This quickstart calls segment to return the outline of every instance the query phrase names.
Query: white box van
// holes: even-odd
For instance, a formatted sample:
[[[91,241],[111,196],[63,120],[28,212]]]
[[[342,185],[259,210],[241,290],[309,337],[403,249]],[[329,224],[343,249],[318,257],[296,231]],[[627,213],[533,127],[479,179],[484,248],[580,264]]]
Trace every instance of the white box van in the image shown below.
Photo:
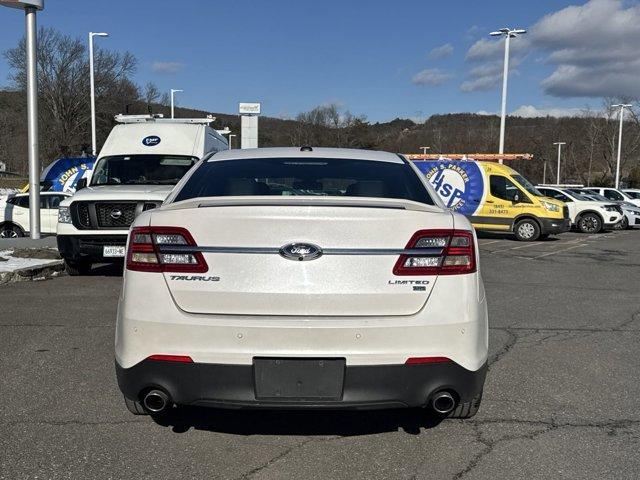
[[[166,119],[154,116],[119,116],[115,118],[120,124],[114,127],[100,152],[92,173],[87,180],[82,180],[75,195],[60,204],[57,232],[58,249],[65,261],[67,272],[72,275],[88,273],[93,263],[120,261],[124,257],[127,235],[130,225],[140,213],[160,206],[175,185],[195,163],[209,153],[228,149],[227,140],[208,125],[214,118],[194,119]]]

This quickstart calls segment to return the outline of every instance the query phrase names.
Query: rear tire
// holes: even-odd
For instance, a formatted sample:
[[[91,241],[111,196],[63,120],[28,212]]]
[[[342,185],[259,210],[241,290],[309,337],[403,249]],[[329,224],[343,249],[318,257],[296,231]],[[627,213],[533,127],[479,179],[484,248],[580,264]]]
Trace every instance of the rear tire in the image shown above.
[[[73,276],[79,276],[88,275],[91,271],[92,264],[86,260],[72,261],[65,259],[65,269],[68,275]]]
[[[130,413],[134,414],[135,415],[148,415],[148,413],[144,408],[141,402],[128,399],[128,398],[124,397],[125,403],[126,406]]]
[[[583,233],[587,233],[592,234],[599,233],[603,228],[603,223],[599,216],[595,214],[591,213],[587,213],[581,217],[578,221],[578,229]]]
[[[514,231],[516,238],[520,241],[533,241],[537,240],[540,236],[540,228],[536,221],[532,219],[524,219],[519,221],[515,224]]]
[[[448,416],[448,418],[455,418],[464,419],[471,418],[476,415],[478,411],[481,404],[483,392],[482,390],[478,395],[472,398],[471,401],[463,403],[459,403],[456,407]]]
[[[4,239],[19,238],[25,236],[24,232],[19,226],[12,224],[4,224],[0,229],[0,238]]]

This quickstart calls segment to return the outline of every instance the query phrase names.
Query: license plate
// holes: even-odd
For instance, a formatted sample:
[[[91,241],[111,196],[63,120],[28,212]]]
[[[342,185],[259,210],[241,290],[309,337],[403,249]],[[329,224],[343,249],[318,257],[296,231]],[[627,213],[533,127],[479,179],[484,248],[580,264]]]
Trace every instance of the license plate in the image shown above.
[[[340,400],[342,396],[345,364],[345,359],[302,359],[254,358],[254,367],[256,398],[274,401],[286,401],[297,400],[302,401],[325,400]]]
[[[124,257],[125,253],[125,246],[103,246],[103,256],[106,257]]]

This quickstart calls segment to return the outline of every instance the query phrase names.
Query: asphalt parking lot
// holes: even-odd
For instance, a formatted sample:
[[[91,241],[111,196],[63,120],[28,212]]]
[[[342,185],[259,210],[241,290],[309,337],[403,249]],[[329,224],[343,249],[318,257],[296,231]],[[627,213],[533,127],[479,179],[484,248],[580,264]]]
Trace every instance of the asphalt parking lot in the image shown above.
[[[159,423],[148,417],[136,417],[127,413],[116,385],[113,367],[114,322],[121,279],[118,269],[102,267],[86,278],[63,277],[41,282],[11,284],[0,288],[0,384],[4,406],[0,413],[0,479],[45,478],[400,479],[532,479],[536,478],[637,479],[640,473],[640,231],[585,235],[569,233],[544,242],[524,243],[488,235],[480,239],[482,269],[489,301],[491,357],[483,404],[478,415],[470,420],[446,420],[440,423],[419,411],[350,412],[251,412],[190,409]]]

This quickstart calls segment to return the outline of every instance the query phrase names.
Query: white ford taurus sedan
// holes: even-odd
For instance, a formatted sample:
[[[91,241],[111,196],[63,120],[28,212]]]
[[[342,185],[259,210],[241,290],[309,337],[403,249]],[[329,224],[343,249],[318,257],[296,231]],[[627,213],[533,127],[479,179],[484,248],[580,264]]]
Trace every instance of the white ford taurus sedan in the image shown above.
[[[222,151],[199,162],[187,173],[161,207],[138,215],[129,234],[123,287],[118,310],[115,357],[119,385],[131,413],[161,414],[176,406],[291,408],[366,408],[427,407],[443,416],[462,418],[472,417],[480,406],[486,370],[488,343],[487,311],[474,231],[466,217],[445,209],[418,170],[402,156],[385,152],[304,147]]]

